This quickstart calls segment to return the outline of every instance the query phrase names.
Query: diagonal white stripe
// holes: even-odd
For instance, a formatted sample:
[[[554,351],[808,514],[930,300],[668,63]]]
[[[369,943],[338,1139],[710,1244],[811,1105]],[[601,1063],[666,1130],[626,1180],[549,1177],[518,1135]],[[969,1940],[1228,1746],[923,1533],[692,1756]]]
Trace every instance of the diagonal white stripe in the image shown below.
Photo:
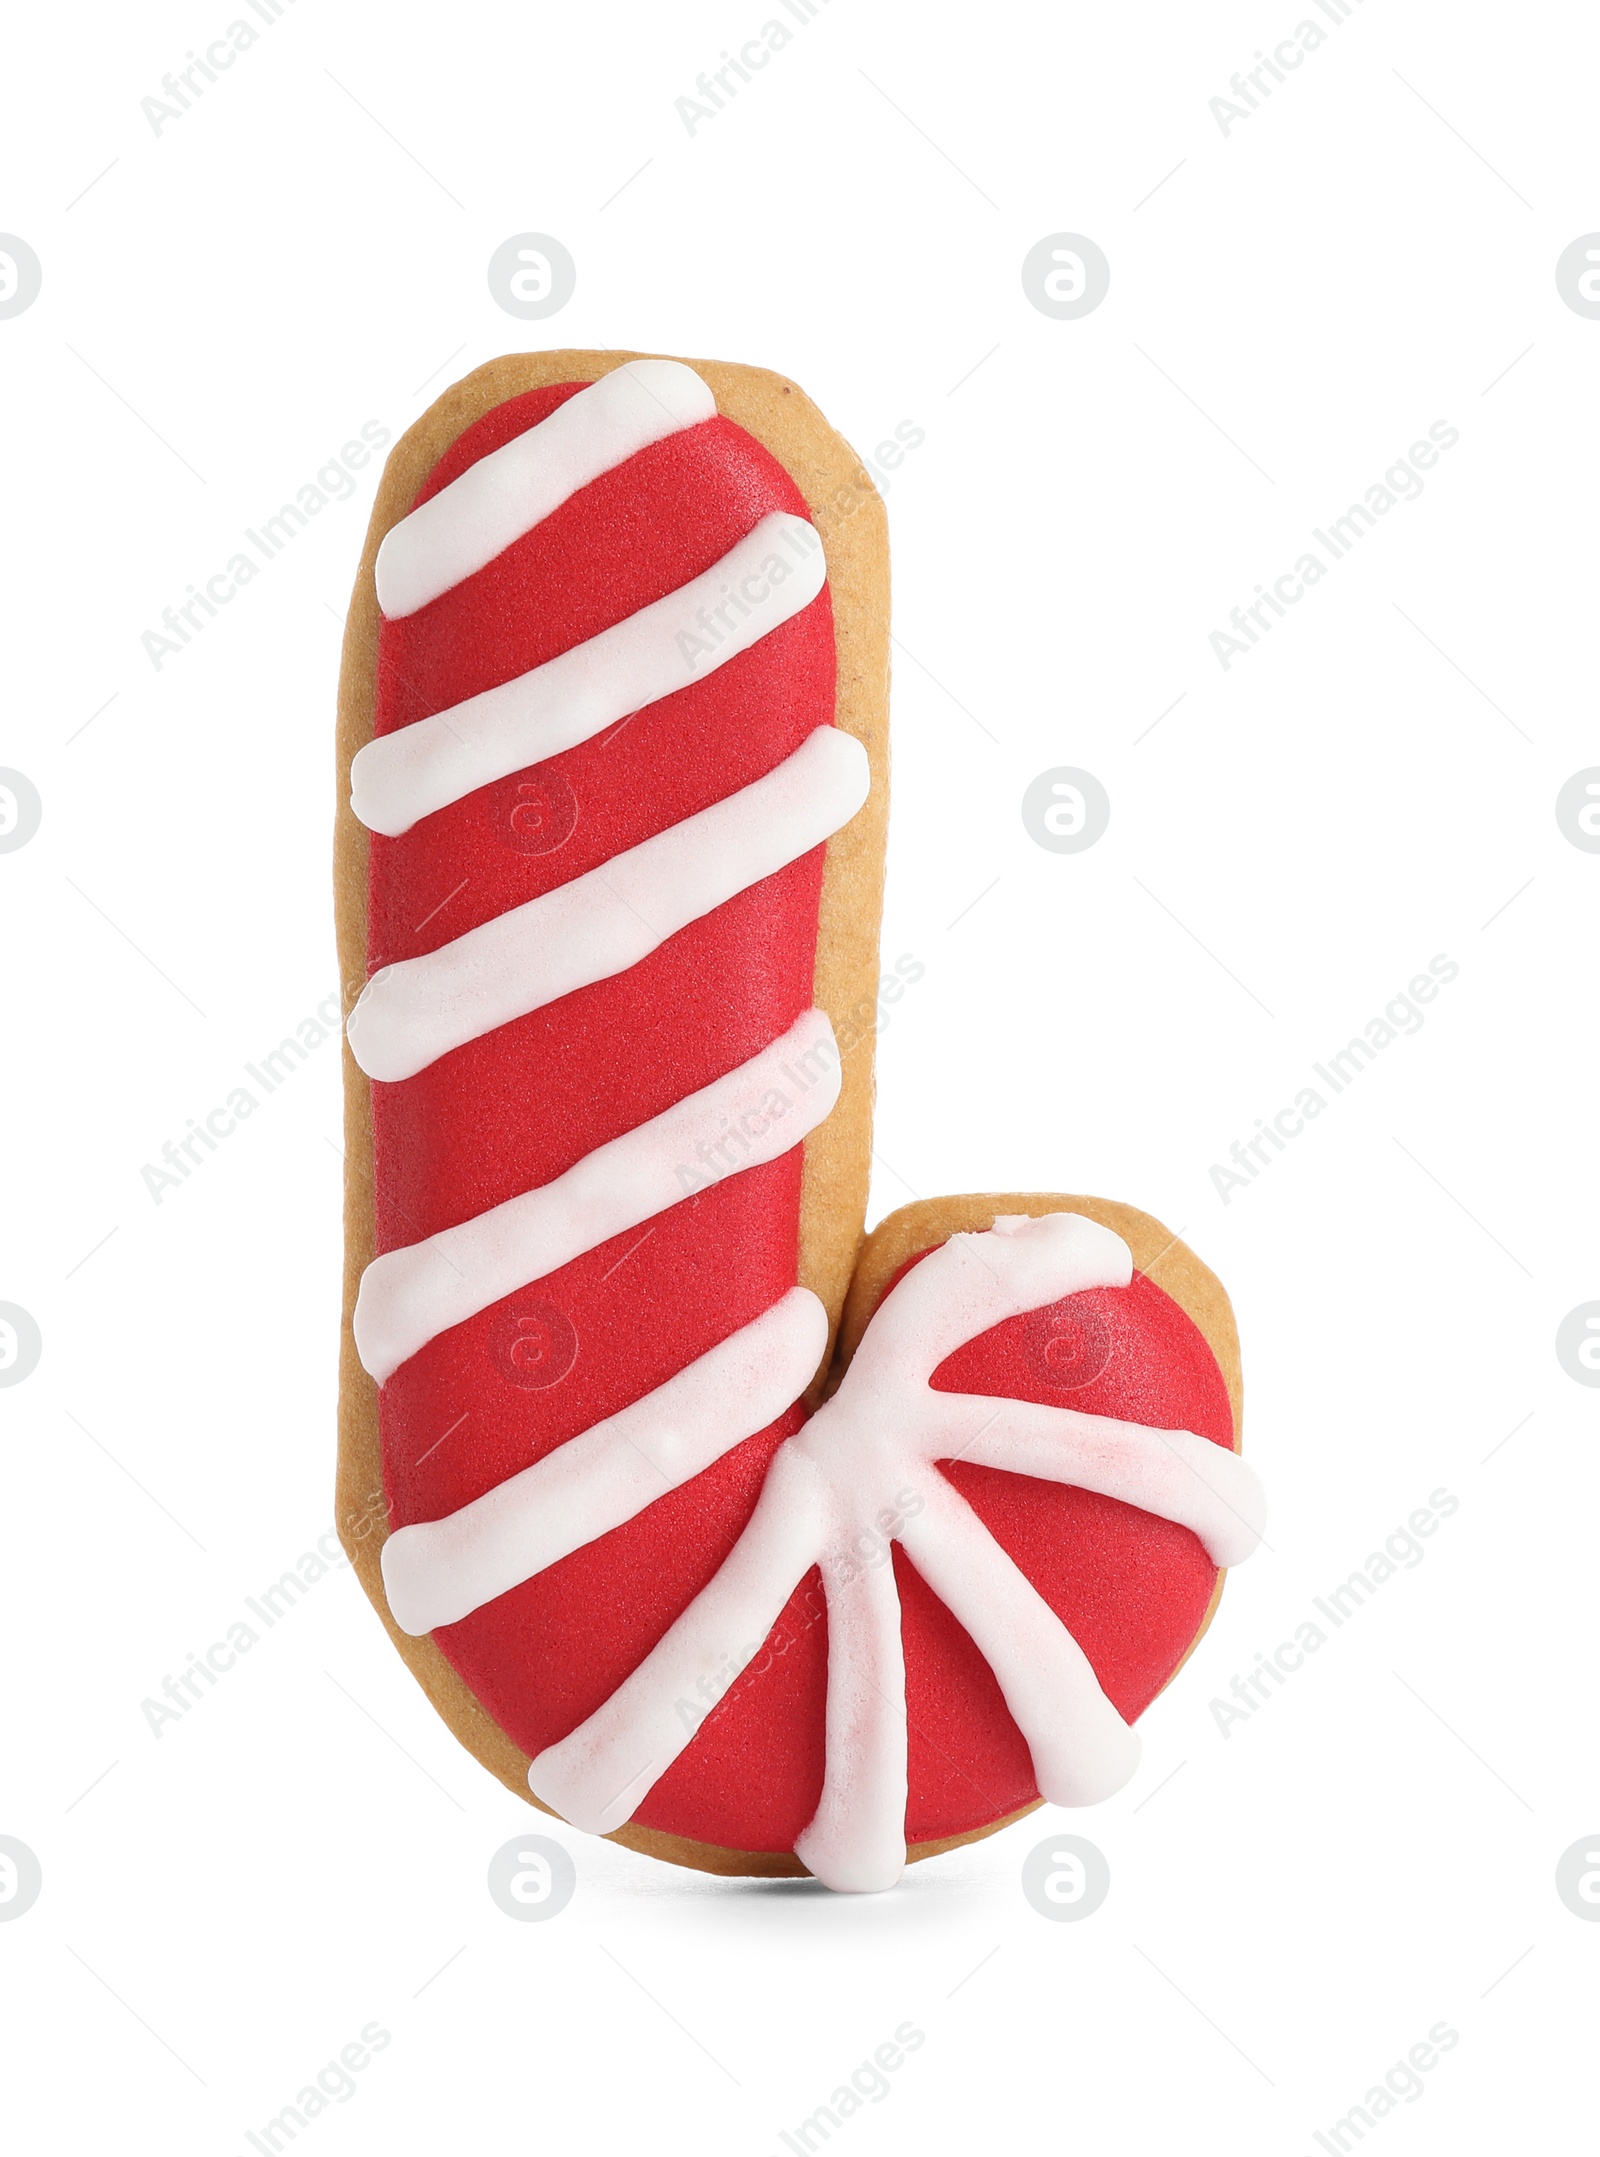
[[[663,1384],[445,1518],[400,1528],[385,1542],[381,1561],[390,1611],[403,1631],[415,1636],[456,1621],[626,1521],[786,1412],[808,1384],[827,1348],[828,1314],[814,1293],[798,1287]]]
[[[669,359],[629,362],[567,400],[543,421],[471,465],[466,472],[391,528],[380,547],[374,567],[379,605],[386,619],[411,614],[482,567],[586,485],[647,446],[716,415],[710,388],[688,367]]]
[[[391,837],[486,784],[570,749],[638,710],[696,682],[748,649],[806,607],[825,585],[826,565],[820,538],[806,519],[778,511],[767,516],[705,573],[548,662],[448,709],[378,737],[360,748],[351,763],[352,809],[367,828]]]
[[[363,1276],[353,1316],[353,1333],[361,1363],[380,1384],[433,1337],[729,1174],[778,1159],[826,1117],[838,1097],[842,1078],[837,1046],[826,1013],[812,1009],[759,1055],[648,1121],[586,1155],[564,1174],[423,1242],[391,1251],[370,1262]]]
[[[826,725],[768,775],[557,889],[500,915],[429,954],[384,968],[367,986],[348,1021],[347,1032],[356,1062],[370,1078],[403,1082],[448,1052],[557,999],[634,966],[679,930],[815,848],[853,817],[866,798],[870,781],[867,753],[854,738]]]
[[[1027,1740],[1040,1793],[1051,1803],[1072,1806],[1099,1802],[1125,1785],[1137,1766],[1141,1743],[1107,1698],[1085,1653],[1049,1604],[956,1491],[934,1475],[924,1485],[925,1509],[904,1525],[901,1537],[907,1554],[926,1583],[970,1635],[995,1676],[1010,1713]]]
[[[826,1531],[826,1490],[807,1463],[786,1446],[773,1460],[750,1522],[716,1573],[638,1666],[583,1724],[534,1758],[527,1773],[533,1793],[573,1824],[595,1833],[608,1833],[631,1817],[648,1792],[689,1744],[706,1716],[758,1652],[796,1585],[816,1556]]]
[[[1228,1448],[1184,1430],[1168,1430],[1061,1407],[938,1392],[930,1419],[948,1424],[952,1447],[959,1438],[962,1421],[984,1410],[989,1418],[981,1433],[961,1448],[961,1458],[972,1463],[1099,1492],[1191,1529],[1218,1566],[1236,1565],[1258,1548],[1266,1514],[1265,1494],[1253,1468]]]

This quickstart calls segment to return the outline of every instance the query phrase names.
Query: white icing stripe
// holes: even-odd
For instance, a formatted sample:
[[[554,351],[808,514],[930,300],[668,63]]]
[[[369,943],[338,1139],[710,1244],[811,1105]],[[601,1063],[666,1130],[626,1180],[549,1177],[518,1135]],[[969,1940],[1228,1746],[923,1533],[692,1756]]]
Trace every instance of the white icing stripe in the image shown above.
[[[384,1545],[381,1562],[389,1608],[401,1630],[416,1636],[456,1621],[636,1515],[663,1494],[687,1482],[736,1444],[777,1420],[805,1390],[826,1351],[829,1324],[824,1306],[812,1292],[798,1288],[659,1387],[444,1519],[402,1527]]]
[[[576,990],[633,967],[681,929],[813,849],[855,815],[867,796],[871,776],[865,749],[852,736],[824,725],[769,775],[542,897],[510,910],[426,956],[388,966],[368,984],[346,1025],[352,1051],[363,1072],[382,1082],[402,1081],[461,1045]]]
[[[821,541],[808,521],[782,512],[769,514],[708,571],[605,631],[527,673],[365,744],[351,761],[352,809],[369,829],[392,836],[488,783],[572,748],[616,722],[711,673],[801,611],[822,590],[827,570]]]
[[[1066,1806],[1096,1803],[1120,1789],[1136,1770],[1141,1743],[1105,1695],[1086,1656],[1065,1625],[968,1506],[948,1484],[929,1482],[927,1508],[906,1523],[902,1540],[917,1571],[973,1639],[997,1679],[1008,1708],[1028,1743],[1039,1791],[1050,1802]]]
[[[796,1854],[812,1873],[840,1891],[871,1892],[894,1885],[904,1865],[908,1785],[904,1657],[900,1606],[893,1567],[886,1559],[843,1578],[837,1565],[824,1570],[827,1622],[824,1784],[816,1812],[794,1845]]]
[[[1219,1567],[1239,1563],[1257,1548],[1265,1521],[1265,1496],[1255,1471],[1231,1450],[1187,1431],[1168,1431],[1062,1408],[1012,1402],[999,1417],[983,1420],[980,1436],[970,1437],[974,1405],[987,1413],[990,1403],[981,1400],[947,1416],[950,1457],[1029,1476],[1068,1483],[1118,1499],[1192,1530]],[[961,1404],[960,1394],[940,1397]]]
[[[1061,1214],[1038,1218],[1000,1216],[985,1235],[957,1235],[909,1271],[878,1309],[852,1360],[850,1376],[858,1390],[870,1385],[902,1386],[907,1369],[928,1377],[956,1349],[1009,1318],[1091,1288],[1128,1286],[1133,1274],[1132,1254],[1123,1239],[1084,1216]],[[934,1403],[961,1400],[967,1396],[935,1394]]]
[[[538,1755],[528,1770],[533,1793],[569,1821],[594,1833],[606,1834],[626,1822],[695,1734],[698,1724],[680,1711],[684,1701],[709,1708],[756,1654],[827,1534],[828,1495],[812,1469],[786,1445],[775,1455],[750,1523],[717,1573],[648,1655],[598,1710],[567,1738]]]
[[[650,1120],[586,1155],[564,1174],[423,1242],[374,1258],[362,1277],[353,1318],[354,1338],[362,1365],[379,1384],[435,1336],[726,1175],[777,1159],[824,1119],[838,1098],[842,1069],[827,1014],[812,1009],[759,1055]]]
[[[628,362],[566,401],[544,420],[481,460],[390,529],[379,549],[375,569],[378,604],[387,619],[409,615],[477,571],[583,487],[652,443],[716,415],[712,391],[691,368],[669,359]]]
[[[935,1466],[953,1454],[1106,1491],[1190,1525],[1241,1557],[1260,1535],[1254,1480],[1225,1450],[1197,1437],[988,1397],[934,1394],[928,1380],[946,1354],[1004,1319],[1090,1287],[1128,1285],[1133,1259],[1123,1240],[1082,1216],[1000,1217],[988,1234],[955,1236],[906,1275],[876,1313],[837,1392],[776,1455],[751,1523],[722,1567],[641,1664],[585,1723],[535,1758],[528,1773],[533,1792],[579,1826],[607,1833],[628,1819],[693,1735],[682,1700],[715,1700],[750,1662],[807,1567],[820,1565],[827,1597],[829,1660],[824,1781],[817,1812],[794,1846],[805,1864],[830,1887],[868,1892],[893,1886],[904,1862],[906,1763],[904,1676],[891,1548],[895,1539],[982,1651],[1029,1746],[1040,1793],[1060,1805],[1094,1802],[1123,1785],[1140,1750],[1072,1635]]]

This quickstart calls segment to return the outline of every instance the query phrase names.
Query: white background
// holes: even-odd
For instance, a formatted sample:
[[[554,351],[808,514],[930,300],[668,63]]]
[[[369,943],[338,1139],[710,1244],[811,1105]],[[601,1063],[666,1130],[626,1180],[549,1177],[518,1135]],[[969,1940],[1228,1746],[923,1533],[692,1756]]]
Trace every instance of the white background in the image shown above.
[[[1370,0],[1225,137],[1207,104],[1313,5],[932,11],[836,0],[693,138],[673,105],[777,4],[550,10],[302,1],[158,137],[139,101],[246,7],[222,1],[13,18],[0,222],[41,256],[43,296],[0,330],[5,439],[6,764],[40,789],[42,830],[0,865],[11,1045],[1,1294],[38,1320],[43,1360],[3,1401],[5,1718],[0,1827],[39,1853],[45,1892],[0,1938],[0,2015],[18,2146],[233,2154],[370,2021],[392,2040],[295,2149],[587,2148],[768,2154],[904,2020],[927,2040],[828,2149],[949,2151],[1025,2133],[1045,2148],[1301,2153],[1441,2019],[1460,2041],[1371,2137],[1387,2152],[1551,2145],[1575,2103],[1600,1937],[1556,1898],[1557,1858],[1598,1825],[1591,1628],[1595,1401],[1556,1362],[1557,1323],[1600,1289],[1591,1228],[1595,858],[1558,831],[1557,788],[1596,761],[1592,546],[1599,327],[1561,303],[1556,256],[1600,221],[1592,148],[1597,29],[1585,10]],[[453,1744],[341,1569],[158,1740],[140,1704],[330,1527],[339,1257],[339,1076],[330,1044],[158,1207],[140,1171],[335,987],[328,865],[338,637],[375,471],[157,672],[139,639],[370,419],[398,433],[447,382],[495,353],[561,342],[737,358],[790,372],[862,451],[909,419],[926,432],[889,492],[896,586],[895,784],[885,949],[927,965],[882,1039],[875,1219],[916,1193],[1052,1187],[1130,1199],[1180,1229],[1231,1288],[1245,1339],[1248,1447],[1273,1496],[1271,1546],[1236,1575],[1194,1663],[1144,1720],[1145,1766],[1126,1794],[1088,1816],[1040,1815],[866,1900],[684,1875],[571,1833],[579,1892],[556,1920],[513,1924],[485,1892],[489,1856],[533,1818]],[[1460,443],[1259,646],[1224,672],[1207,639],[1439,419]],[[1224,1738],[1208,1706],[1441,1485],[1460,1510],[1270,1703]],[[1225,1206],[1209,1173],[1438,952],[1460,976],[1349,1091]],[[1046,1923],[1021,1896],[1019,1868],[1055,1821],[1107,1853],[1112,1894],[1084,1923]],[[492,249],[527,229],[557,234],[578,262],[577,296],[549,323],[515,323],[486,289]],[[1085,855],[1046,854],[1022,829],[1023,787],[1055,765],[1087,767],[1110,792],[1110,831]],[[1081,322],[1047,320],[1022,293],[1023,254],[1061,229],[1092,235],[1112,263],[1110,298]]]

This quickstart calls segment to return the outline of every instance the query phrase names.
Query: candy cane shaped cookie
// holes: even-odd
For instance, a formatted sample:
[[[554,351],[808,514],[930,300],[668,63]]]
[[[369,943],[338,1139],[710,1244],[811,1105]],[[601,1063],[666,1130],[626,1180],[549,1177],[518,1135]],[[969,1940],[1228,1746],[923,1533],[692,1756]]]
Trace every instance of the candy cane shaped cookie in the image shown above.
[[[365,1586],[440,1712],[485,1766],[569,1820],[674,1861],[726,1872],[812,1872],[841,1889],[891,1886],[906,1858],[987,1832],[1044,1798],[1087,1803],[1133,1771],[1132,1721],[1204,1627],[1220,1575],[1260,1534],[1260,1491],[1239,1460],[1232,1320],[1211,1276],[1147,1217],[1081,1200],[947,1201],[886,1223],[862,1254],[886,785],[887,571],[881,506],[859,463],[792,384],[756,369],[567,352],[494,362],[441,398],[390,458],[350,619],[341,697],[338,889],[344,975],[362,986],[347,1019],[347,1316],[341,1392],[340,1529]],[[826,1372],[847,1289],[852,1303],[838,1367]]]

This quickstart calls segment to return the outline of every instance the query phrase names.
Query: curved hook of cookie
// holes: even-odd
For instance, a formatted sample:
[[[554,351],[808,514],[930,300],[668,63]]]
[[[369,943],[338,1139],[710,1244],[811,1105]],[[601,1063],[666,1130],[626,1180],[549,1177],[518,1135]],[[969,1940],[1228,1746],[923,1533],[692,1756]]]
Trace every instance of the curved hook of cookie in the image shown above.
[[[1002,1218],[988,1233],[956,1235],[904,1276],[876,1313],[837,1392],[774,1457],[754,1513],[729,1557],[634,1671],[585,1722],[531,1763],[533,1793],[576,1826],[606,1834],[628,1821],[761,1648],[794,1589],[814,1565],[821,1573],[829,1623],[823,1785],[817,1810],[794,1846],[803,1863],[830,1888],[867,1893],[892,1887],[904,1869],[907,1778],[905,1675],[894,1542],[976,1643],[1029,1747],[1040,1794],[1061,1806],[1096,1803],[1124,1785],[1138,1765],[1139,1741],[1104,1693],[1079,1643],[939,1469],[956,1459],[1090,1489],[1192,1529],[1217,1564],[1237,1563],[1258,1542],[1265,1513],[1259,1481],[1232,1452],[1196,1435],[1002,1398],[933,1391],[929,1380],[948,1354],[1005,1319],[1091,1287],[1127,1285],[1133,1262],[1123,1239],[1080,1215]],[[804,1389],[826,1347],[827,1313],[812,1293],[800,1287],[662,1386],[443,1520],[402,1527],[386,1543],[381,1564],[395,1621],[412,1634],[454,1622],[639,1512],[783,1413]]]
[[[955,1236],[905,1276],[875,1314],[838,1391],[775,1457],[753,1518],[728,1560],[635,1672],[583,1725],[531,1763],[532,1790],[575,1824],[605,1833],[627,1821],[705,1719],[680,1713],[684,1699],[715,1704],[754,1655],[798,1582],[813,1564],[821,1571],[829,1621],[823,1782],[817,1811],[795,1843],[796,1855],[830,1888],[867,1893],[892,1888],[904,1868],[907,1787],[905,1672],[891,1545],[896,1541],[981,1650],[1030,1749],[1040,1794],[1061,1806],[1097,1803],[1123,1786],[1138,1766],[1139,1740],[1106,1696],[1078,1642],[937,1467],[954,1457],[1091,1488],[1193,1529],[1217,1563],[1235,1562],[1258,1541],[1264,1512],[1258,1480],[1231,1452],[1195,1435],[985,1396],[934,1393],[928,1381],[947,1354],[1005,1319],[1087,1288],[1131,1281],[1132,1256],[1122,1238],[1082,1216],[1004,1217],[987,1233]]]
[[[1122,1238],[1082,1216],[1002,1217],[989,1232],[955,1236],[906,1275],[875,1313],[838,1392],[794,1442],[797,1449],[827,1454],[840,1490],[844,1563],[822,1564],[829,1622],[824,1785],[817,1812],[795,1844],[797,1856],[828,1886],[845,1891],[881,1891],[895,1885],[905,1864],[906,1755],[904,1670],[899,1608],[886,1541],[881,1567],[858,1566],[862,1524],[888,1520],[917,1570],[979,1646],[1030,1749],[1041,1793],[1060,1804],[1090,1803],[1122,1786],[1136,1768],[1140,1743],[1104,1695],[1077,1641],[936,1467],[937,1460],[972,1456],[973,1433],[993,1426],[1011,1404],[977,1397],[935,1395],[928,1382],[949,1353],[1005,1319],[1093,1286],[1125,1286],[1132,1276],[1132,1256]]]

